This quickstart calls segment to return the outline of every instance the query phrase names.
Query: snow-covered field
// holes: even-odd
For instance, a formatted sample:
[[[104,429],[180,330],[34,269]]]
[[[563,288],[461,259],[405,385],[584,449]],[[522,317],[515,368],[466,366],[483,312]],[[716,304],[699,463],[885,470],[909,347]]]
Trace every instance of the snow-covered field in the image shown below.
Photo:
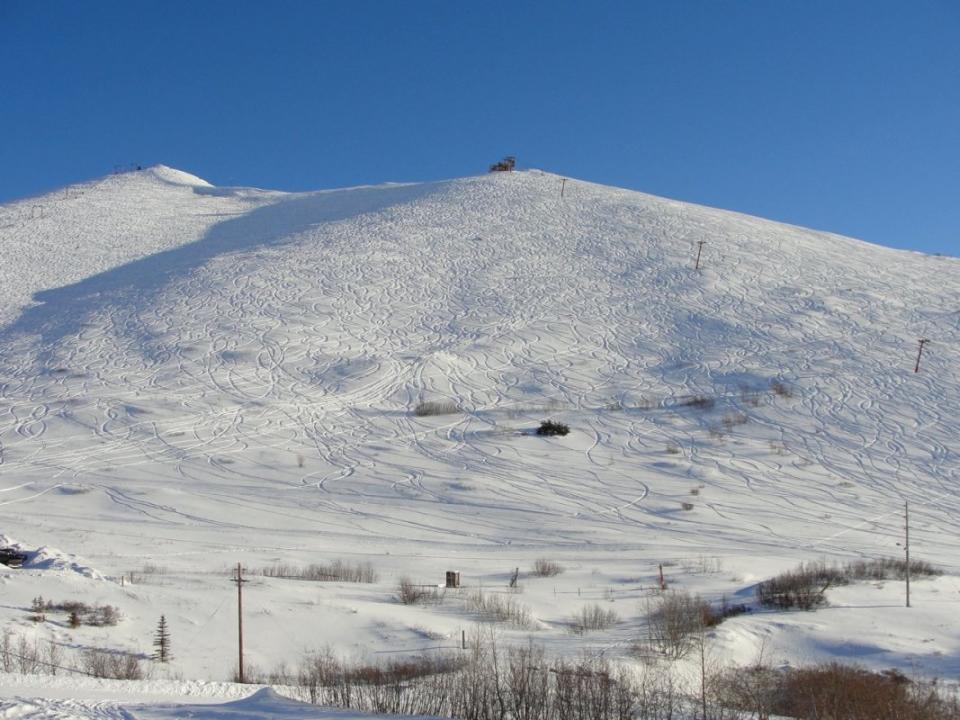
[[[25,569],[0,572],[2,624],[19,636],[53,641],[66,650],[105,646],[149,655],[160,614],[169,622],[175,661],[153,667],[153,679],[228,681],[236,659],[236,590],[229,572],[240,561],[251,579],[244,587],[245,657],[263,671],[325,646],[364,661],[455,646],[477,620],[461,592],[449,591],[438,606],[403,606],[393,598],[399,577],[442,584],[445,570],[461,571],[463,585],[503,594],[515,568],[534,627],[501,630],[507,642],[533,638],[554,653],[591,653],[629,660],[632,642],[644,633],[643,609],[662,563],[668,583],[714,599],[751,600],[754,583],[808,559],[844,560],[902,555],[904,501],[910,501],[912,554],[939,565],[946,575],[913,583],[913,608],[904,608],[902,582],[863,583],[829,591],[830,606],[812,613],[757,611],[726,621],[711,634],[712,652],[730,662],[750,662],[762,646],[768,660],[794,664],[839,658],[923,676],[960,676],[960,522],[958,436],[960,429],[960,260],[880,248],[850,239],[633,192],[574,181],[532,170],[431,183],[291,194],[244,188],[218,188],[180,171],[159,167],[108,178],[0,207],[0,533],[31,555]],[[255,576],[258,567],[339,561],[370,563],[379,577],[375,583],[312,582]],[[116,605],[124,616],[116,627],[70,627],[63,612],[32,623],[31,599]],[[611,630],[572,635],[572,614],[598,601],[621,617]],[[531,433],[544,418],[570,425],[567,437],[543,438]],[[553,578],[530,576],[536,558],[555,560],[567,569]],[[413,410],[422,401],[457,405],[455,414],[417,416]],[[920,337],[929,338],[919,373],[913,372]],[[14,680],[2,679],[0,693],[23,696]]]

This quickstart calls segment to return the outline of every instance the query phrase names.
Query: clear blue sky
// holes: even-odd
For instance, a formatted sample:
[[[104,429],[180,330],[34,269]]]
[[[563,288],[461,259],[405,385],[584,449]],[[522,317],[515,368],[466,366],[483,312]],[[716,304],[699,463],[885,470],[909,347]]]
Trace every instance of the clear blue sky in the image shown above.
[[[116,164],[169,164],[214,182],[296,190],[477,174],[505,154],[517,154],[520,165],[852,235],[892,246],[960,255],[960,3],[956,0],[822,0],[504,1],[332,0],[260,2],[0,0],[0,202],[108,173]]]

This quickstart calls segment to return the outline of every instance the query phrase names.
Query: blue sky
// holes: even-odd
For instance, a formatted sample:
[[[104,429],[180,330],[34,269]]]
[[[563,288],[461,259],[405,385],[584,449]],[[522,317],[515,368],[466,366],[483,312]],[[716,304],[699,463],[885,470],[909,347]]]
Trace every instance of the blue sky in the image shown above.
[[[846,234],[891,246],[960,255],[960,3],[955,0],[868,1],[838,0],[507,2],[387,0],[244,2],[0,0],[0,202],[109,173],[115,165],[165,163],[214,182],[294,190],[475,175],[505,154],[516,154],[520,165]]]

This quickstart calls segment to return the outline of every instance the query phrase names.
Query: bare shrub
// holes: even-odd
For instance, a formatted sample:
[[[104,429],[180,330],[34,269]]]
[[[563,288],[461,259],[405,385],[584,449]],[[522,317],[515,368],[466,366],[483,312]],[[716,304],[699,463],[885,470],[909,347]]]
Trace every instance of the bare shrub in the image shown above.
[[[114,652],[101,648],[89,648],[81,654],[80,669],[85,673],[94,677],[115,679],[136,680],[143,679],[144,675],[140,660],[136,655],[120,652]]]
[[[793,392],[787,384],[779,380],[772,380],[770,384],[771,391],[775,394],[782,397],[789,398],[793,397]]]
[[[37,642],[30,643],[25,636],[20,636],[16,648],[15,655],[18,661],[18,671],[22,674],[35,674],[41,672],[41,651]]]
[[[679,659],[685,657],[693,647],[696,636],[713,623],[713,615],[710,604],[698,595],[692,595],[680,589],[660,595],[655,604],[647,607],[648,641],[656,651],[670,659]]]
[[[671,443],[667,443],[665,447],[665,453],[673,455],[677,455],[681,453],[681,449],[676,445]]]
[[[428,586],[416,584],[408,577],[404,576],[398,582],[396,597],[402,604],[409,605],[439,601],[440,597],[437,587],[432,586]]]
[[[42,642],[38,639],[32,640],[6,629],[0,639],[0,668],[4,672],[11,673],[56,675],[61,671],[72,671],[97,677],[119,679],[140,679],[144,677],[139,656],[121,651],[115,651],[102,648],[88,648],[80,652],[70,652],[52,640]]]
[[[700,487],[695,487],[690,489],[690,494],[695,496],[699,495],[700,491]]]
[[[0,663],[2,663],[2,670],[6,673],[11,673],[15,671],[16,663],[14,647],[14,635],[9,628],[5,628],[0,643]]]
[[[535,621],[529,608],[516,600],[511,594],[506,596],[478,591],[467,596],[466,601],[467,605],[485,621],[506,623],[518,628],[529,629],[536,627]]]
[[[417,658],[376,665],[350,665],[335,657],[329,650],[307,657],[297,674],[300,697],[313,703],[353,709],[359,712],[457,718],[463,720],[629,720],[642,695],[632,675],[602,659],[584,658],[578,661],[548,660],[542,648],[532,645],[506,649],[498,648],[493,637],[480,634],[472,645],[469,653],[435,658]],[[654,701],[654,693],[644,695],[643,707],[651,711],[641,716],[647,720],[665,720],[669,714],[653,714],[666,694]],[[672,707],[680,711],[682,704],[671,699]]]
[[[46,601],[41,597],[34,599],[31,608],[34,618],[45,617],[46,613],[58,612],[67,614],[71,627],[76,627],[82,624],[99,627],[117,625],[122,615],[117,607],[108,605],[98,606],[92,606],[80,601],[62,601],[58,602]],[[73,624],[79,619],[79,623]]]
[[[293,579],[323,582],[342,582],[373,583],[378,580],[378,576],[371,563],[367,562],[350,562],[337,559],[329,563],[311,564],[305,567],[279,563],[254,571],[259,575],[267,577]]]
[[[825,591],[831,586],[844,585],[853,581],[864,580],[905,579],[906,561],[892,557],[828,565],[824,562],[803,563],[797,568],[780,574],[757,585],[757,597],[761,604],[782,609],[797,608],[809,611],[826,603]],[[939,574],[938,570],[928,563],[921,560],[910,560],[911,573],[919,577]]]
[[[615,611],[611,609],[606,609],[599,604],[594,603],[583,607],[573,616],[572,627],[574,633],[581,635],[589,631],[606,630],[616,625],[619,621],[619,617]]]
[[[893,720],[957,720],[960,716],[960,707],[955,696],[951,697],[943,693],[935,682],[913,682],[897,671],[875,673],[855,665],[829,663],[803,668],[776,671],[762,666],[730,670],[722,674],[718,686],[718,697],[725,706],[748,713],[759,718],[767,718],[775,715],[806,720],[870,720],[883,718]]]
[[[785,572],[757,585],[757,597],[760,604],[784,609],[798,608],[804,610],[811,610],[826,603],[825,592],[833,584],[845,584],[845,579],[841,573],[833,571],[822,563],[809,563],[800,565],[797,569]]]
[[[711,410],[715,405],[715,399],[706,396],[698,395],[681,400],[678,404],[682,407],[689,407],[701,410]]]
[[[50,640],[47,644],[46,649],[46,656],[44,664],[48,669],[50,675],[56,676],[59,669],[64,666],[64,649],[54,641]]]
[[[86,619],[86,624],[99,627],[106,626],[113,626],[117,625],[121,617],[119,609],[114,606],[104,605],[95,608],[93,612],[88,615]]]
[[[533,569],[531,574],[536,577],[551,577],[556,576],[564,572],[565,568],[555,561],[544,558],[539,558],[534,561]]]
[[[723,564],[721,558],[714,556],[707,556],[701,555],[694,558],[685,558],[680,561],[680,565],[685,572],[693,574],[698,574],[707,575],[719,573],[723,571]]]
[[[851,561],[841,565],[840,570],[849,581],[862,580],[883,580],[888,579],[905,580],[907,565],[905,559],[888,557],[875,559]],[[926,561],[911,558],[910,565],[910,572],[912,577],[923,577],[940,576],[942,572]]]
[[[749,420],[747,414],[742,412],[737,412],[735,413],[727,413],[723,416],[722,421],[724,428],[728,431],[736,426],[746,424]]]
[[[31,605],[31,612],[30,619],[35,622],[45,622],[46,618],[46,611],[48,604],[41,595],[33,599]]]
[[[568,434],[570,430],[569,426],[565,424],[549,420],[541,421],[541,425],[537,428],[536,433],[539,436],[564,436]]]
[[[694,504],[690,502],[682,502],[681,505],[682,510],[686,511],[690,511],[694,509]]]
[[[421,401],[414,407],[413,414],[418,417],[434,416],[456,414],[462,411],[458,404],[452,401]]]
[[[719,673],[714,682],[714,691],[718,702],[721,706],[745,713],[750,713],[760,720],[767,720],[773,713],[777,700],[782,673],[763,663],[762,656],[757,663],[748,667],[739,667],[729,668]]]

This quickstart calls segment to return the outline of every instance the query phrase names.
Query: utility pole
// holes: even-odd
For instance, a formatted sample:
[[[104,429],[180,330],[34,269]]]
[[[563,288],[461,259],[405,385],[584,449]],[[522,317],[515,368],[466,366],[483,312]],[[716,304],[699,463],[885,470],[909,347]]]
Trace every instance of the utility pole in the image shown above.
[[[244,671],[243,646],[242,604],[242,585],[245,581],[242,577],[242,567],[240,562],[237,562],[236,576],[233,580],[237,585],[238,597],[237,595],[238,609],[238,678],[240,684],[245,684]]]
[[[561,200],[564,196],[565,183],[568,181],[567,180],[566,178],[562,178],[561,193]]]
[[[707,241],[701,240],[698,243],[698,248],[695,265],[695,270],[699,270],[700,258],[701,258],[702,248]]]
[[[905,501],[905,550],[906,568],[905,572],[906,586],[906,607],[911,608],[910,599],[910,560],[909,537],[909,508],[908,501]]]
[[[925,338],[921,338],[919,341],[919,347],[914,372],[917,373],[919,372],[920,362],[923,349],[925,344],[931,341]]]

